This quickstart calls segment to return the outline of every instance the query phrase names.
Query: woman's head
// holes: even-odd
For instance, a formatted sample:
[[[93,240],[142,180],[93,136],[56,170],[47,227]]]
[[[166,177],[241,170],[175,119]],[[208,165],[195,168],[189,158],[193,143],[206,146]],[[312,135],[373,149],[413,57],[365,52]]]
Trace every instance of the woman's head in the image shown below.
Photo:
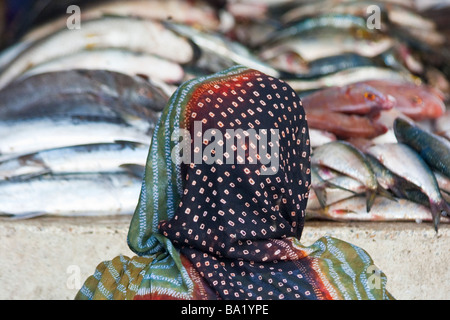
[[[252,260],[265,260],[267,256],[257,254],[263,249],[257,244],[268,239],[279,239],[287,237],[300,237],[303,225],[310,180],[310,149],[308,129],[302,104],[295,92],[285,82],[250,69],[244,69],[239,72],[199,83],[184,99],[184,115],[180,123],[181,142],[175,154],[183,159],[178,159],[183,185],[183,191],[174,216],[160,224],[160,231],[177,245],[192,247],[218,256],[240,258]]]

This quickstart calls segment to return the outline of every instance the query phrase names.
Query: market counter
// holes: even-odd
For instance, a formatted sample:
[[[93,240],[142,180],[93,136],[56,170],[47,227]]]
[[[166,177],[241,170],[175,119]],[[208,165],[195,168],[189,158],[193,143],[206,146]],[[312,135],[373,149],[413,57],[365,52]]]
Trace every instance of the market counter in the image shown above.
[[[120,254],[130,256],[134,255],[127,246],[126,239],[130,216],[101,218],[66,218],[44,217],[27,220],[11,220],[0,217],[0,299],[48,299],[52,300],[73,299],[85,279],[94,272],[95,268],[100,262],[111,259]],[[442,225],[437,236],[430,223],[386,223],[382,222],[362,223],[343,223],[316,221],[308,221],[302,236],[303,244],[310,244],[325,234],[350,242],[365,249],[372,257],[377,265],[388,276],[388,289],[396,299],[450,299],[450,224]]]

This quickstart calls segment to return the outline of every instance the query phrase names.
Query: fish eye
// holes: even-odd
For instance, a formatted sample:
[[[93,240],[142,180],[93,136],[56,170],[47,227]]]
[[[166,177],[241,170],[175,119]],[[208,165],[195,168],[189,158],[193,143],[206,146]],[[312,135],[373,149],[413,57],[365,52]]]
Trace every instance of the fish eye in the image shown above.
[[[421,98],[417,96],[413,96],[411,99],[411,100],[414,104],[421,105],[423,103],[423,99],[421,99]]]
[[[371,101],[372,101],[376,98],[375,94],[374,94],[370,92],[365,92],[364,95],[365,98]]]

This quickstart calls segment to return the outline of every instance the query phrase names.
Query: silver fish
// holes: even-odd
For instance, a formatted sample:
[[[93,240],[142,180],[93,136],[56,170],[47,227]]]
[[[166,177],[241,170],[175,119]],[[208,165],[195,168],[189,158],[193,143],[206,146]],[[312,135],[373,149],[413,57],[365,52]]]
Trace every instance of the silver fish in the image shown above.
[[[216,33],[212,33],[202,32],[194,28],[184,25],[166,22],[165,25],[171,30],[181,35],[190,39],[203,51],[209,52],[218,57],[226,63],[229,61],[233,63],[243,65],[255,69],[272,76],[279,77],[279,72],[267,64],[262,62],[256,57],[244,46],[237,42],[228,40],[228,39]]]
[[[366,189],[365,185],[359,181],[351,177],[330,169],[326,167],[320,166],[320,167],[313,165],[311,171],[314,172],[318,176],[319,176],[323,184],[330,188],[337,188],[346,191],[348,191],[354,194],[361,194],[365,193]]]
[[[380,80],[387,79],[391,79],[402,82],[414,82],[414,78],[411,74],[392,70],[387,68],[368,66],[360,67],[348,69],[329,75],[314,79],[287,79],[286,82],[296,91],[302,91],[315,90],[335,86],[344,86],[350,84],[367,80],[380,79]]]
[[[367,203],[367,212],[369,212],[377,192],[379,188],[377,180],[374,172],[362,153],[349,143],[342,141],[334,141],[323,145],[315,149],[312,156],[312,165],[318,165],[325,166],[341,173],[349,176],[361,182],[367,189],[366,193]]]
[[[321,198],[317,193],[317,189],[313,187],[310,191],[308,198],[307,206],[306,210],[320,210],[321,208],[325,208],[335,203],[355,196],[355,194],[351,192],[340,189],[334,188],[329,188],[323,189],[326,195],[325,199]]]
[[[287,38],[272,45],[264,47],[260,52],[259,56],[264,61],[271,59],[277,56],[292,52],[297,54],[305,61],[310,62],[318,59],[342,54],[352,52],[370,58],[377,56],[391,48],[394,43],[393,39],[387,37],[367,39],[363,38],[358,39],[353,33],[344,31],[338,28],[333,28],[329,29],[324,29],[319,33],[303,34],[300,36]]]
[[[450,194],[450,178],[447,177],[439,172],[435,171],[433,172],[440,189],[444,192]]]
[[[69,146],[102,143],[113,143],[117,141],[129,141],[149,145],[151,141],[151,135],[133,126],[99,119],[91,120],[82,119],[52,118],[35,118],[27,120],[7,121],[0,121],[0,156],[7,156],[9,157],[37,152],[42,150],[51,149]]]
[[[54,59],[87,49],[116,48],[125,48],[130,51],[154,54],[178,63],[186,63],[191,61],[194,56],[193,48],[189,42],[168,29],[159,22],[128,17],[106,17],[83,22],[83,28],[72,30],[65,28],[35,43],[16,58],[0,75],[0,87],[2,87],[32,67]]]
[[[184,76],[184,70],[179,64],[150,54],[142,53],[138,53],[120,49],[110,48],[112,49],[86,50],[69,55],[57,58],[35,66],[21,75],[20,79],[37,74],[74,69],[106,70],[113,71],[133,76],[138,75],[142,75],[152,80],[158,79],[168,83],[178,83],[182,81]]]
[[[422,129],[411,122],[399,118],[394,121],[394,129],[397,140],[409,146],[416,151],[425,162],[431,167],[450,178],[450,141],[442,137]]]
[[[313,148],[317,147],[329,142],[337,140],[336,136],[333,134],[329,132],[322,130],[311,128],[309,130],[311,145],[312,149]]]
[[[435,129],[436,133],[438,133],[450,130],[450,107],[443,115],[435,120]]]
[[[366,213],[366,202],[364,197],[357,196],[332,204],[325,209],[313,210],[307,208],[306,217],[310,219],[322,219],[338,221],[414,221],[418,222],[425,221],[433,221],[433,217],[429,208],[406,199],[400,199],[392,200],[385,197],[377,197],[374,202],[370,212]],[[448,223],[450,220],[448,217],[443,217],[442,222]]]
[[[210,4],[205,1],[188,2],[183,0],[129,0],[125,1],[109,1],[98,4],[94,3],[81,6],[81,22],[100,18],[106,15],[130,17],[136,17],[144,19],[164,21],[169,18],[173,21],[185,24],[201,24],[202,27],[210,30],[214,30],[218,29],[221,22],[216,11]],[[67,22],[67,16],[62,16],[48,22],[38,25],[24,35],[21,40],[23,42],[33,42],[43,38],[57,31],[66,26]]]
[[[127,173],[123,174],[100,174],[78,175],[47,176],[21,181],[0,181],[0,213],[4,215],[11,215],[16,218],[24,218],[42,215],[84,216],[93,215],[126,215],[134,213],[141,186],[141,179]]]
[[[159,113],[164,107],[168,100],[168,95],[156,85],[139,77],[133,77],[120,73],[103,70],[69,70],[65,71],[53,72],[40,74],[12,83],[0,91],[0,120],[14,120],[45,116],[91,116],[119,118],[131,122],[147,122],[147,126],[153,126],[159,117]]]
[[[45,174],[89,173],[114,172],[124,172],[125,168],[122,165],[139,165],[144,166],[146,162],[149,146],[128,142],[86,145],[66,147],[41,151],[36,153],[21,156],[0,162],[0,180],[24,179]]]
[[[368,148],[367,152],[376,158],[382,164],[392,172],[398,176],[415,185],[428,197],[433,218],[435,230],[437,231],[441,215],[448,215],[450,208],[441,195],[437,181],[430,168],[420,156],[412,149],[406,145],[401,143],[393,143],[391,144],[375,145]]]

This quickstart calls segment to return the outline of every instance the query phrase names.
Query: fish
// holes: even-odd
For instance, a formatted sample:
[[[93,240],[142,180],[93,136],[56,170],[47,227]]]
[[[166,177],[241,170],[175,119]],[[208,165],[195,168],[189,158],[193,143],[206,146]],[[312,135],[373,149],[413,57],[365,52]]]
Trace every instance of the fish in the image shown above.
[[[38,74],[19,81],[15,81],[0,91],[0,120],[21,120],[35,117],[50,116],[93,116],[123,119],[130,122],[141,122],[148,126],[153,127],[169,98],[167,94],[157,86],[152,83],[137,76],[130,76],[120,73],[103,70],[67,70]]]
[[[394,105],[394,108],[380,112],[380,116],[377,118],[377,122],[382,124],[388,129],[386,133],[377,137],[371,139],[371,142],[377,144],[390,143],[394,143],[398,142],[393,128],[395,119],[402,118],[408,121],[414,121],[404,114],[398,109]]]
[[[178,34],[189,39],[199,48],[200,54],[199,61],[203,57],[208,57],[212,55],[217,60],[219,60],[219,69],[222,69],[224,64],[233,65],[243,65],[260,71],[271,76],[279,77],[279,73],[276,69],[261,61],[248,50],[247,48],[236,41],[232,41],[218,33],[206,32],[201,31],[189,26],[165,21],[164,24],[168,29],[173,31]],[[208,64],[208,60],[202,64],[207,68],[215,67]],[[221,70],[209,69],[210,72]]]
[[[326,112],[337,112],[349,114],[368,115],[374,116],[379,114],[382,110],[390,110],[395,106],[393,98],[389,95],[383,93],[371,86],[363,83],[356,83],[338,87],[331,87],[320,90],[305,96],[301,99],[306,112],[309,110],[322,110]]]
[[[329,132],[312,128],[309,128],[309,132],[310,138],[311,147],[314,148],[329,142],[337,140],[337,137],[333,134]]]
[[[409,200],[420,204],[429,207],[429,201],[427,196],[421,191],[419,187],[395,174],[380,163],[376,158],[369,154],[365,154],[367,159],[371,165],[377,177],[377,179],[381,187],[385,190],[390,190],[396,198],[400,198]],[[394,198],[389,196],[385,193],[383,194],[389,198]]]
[[[407,183],[408,182],[397,176],[379,162],[375,157],[370,154],[366,154],[366,159],[370,164],[377,178],[378,182],[383,188],[388,189],[394,192],[397,197],[401,198],[402,196],[401,190],[402,190],[403,183]],[[400,184],[400,189],[399,187]]]
[[[71,30],[66,27],[36,42],[16,57],[0,75],[0,88],[4,86],[34,66],[87,49],[120,48],[125,48],[129,51],[141,53],[154,54],[174,62],[182,64],[192,61],[194,57],[194,49],[189,41],[166,28],[161,22],[128,17],[109,16],[83,22],[83,28]]]
[[[313,15],[318,15],[326,13],[330,14],[353,15],[366,19],[371,13],[367,11],[369,6],[376,5],[380,11],[381,19],[388,19],[388,25],[397,25],[406,28],[412,28],[416,29],[420,26],[423,30],[432,31],[436,31],[436,24],[431,19],[424,17],[414,10],[416,7],[409,8],[405,6],[405,0],[398,4],[388,3],[381,1],[363,1],[358,1],[320,1],[305,5],[297,6],[283,14],[281,20],[286,23],[292,23],[308,16]]]
[[[0,72],[2,72],[15,58],[17,56],[31,46],[31,43],[19,42],[17,42],[5,48],[3,48],[0,52]]]
[[[42,176],[27,180],[7,181],[0,181],[0,215],[9,216],[16,219],[22,219],[45,215],[68,216],[88,216],[93,215],[97,216],[130,215],[134,212],[141,187],[141,179],[127,173],[116,174],[78,174],[72,175]]]
[[[396,100],[395,108],[413,120],[418,121],[429,119],[436,119],[442,116],[445,111],[445,106],[442,95],[433,88],[425,85],[424,84],[418,85],[411,83],[399,82],[386,79],[381,80],[370,80],[363,82],[366,84],[378,90],[384,94],[392,96]]]
[[[357,137],[369,139],[374,138],[386,133],[388,129],[386,126],[366,116],[355,115],[351,114],[349,115],[337,112],[328,112],[321,110],[310,110],[306,112],[309,127],[314,129],[326,131],[331,133],[339,139],[346,139],[354,137]]]
[[[33,75],[51,72],[75,69],[104,70],[113,71],[131,76],[141,75],[153,80],[158,79],[164,82],[172,84],[181,82],[185,75],[184,69],[177,63],[156,56],[151,54],[140,53],[114,48],[109,49],[87,50],[80,51],[73,54],[57,58],[47,62],[34,66],[23,73],[18,79],[22,80]]]
[[[305,33],[300,36],[289,37],[273,43],[265,44],[259,51],[259,56],[264,62],[278,56],[288,53],[297,53],[304,61],[309,62],[319,59],[351,52],[365,57],[372,58],[393,47],[394,43],[392,39],[386,36],[372,34],[363,29],[359,29],[355,31],[351,30],[344,31],[339,28],[328,28],[325,27],[315,30],[309,33]]]
[[[334,86],[343,86],[354,83],[359,82],[378,79],[379,80],[390,79],[402,82],[408,82],[415,83],[418,79],[411,74],[412,73],[393,70],[389,68],[374,66],[363,66],[361,67],[351,68],[317,78],[311,79],[286,79],[286,82],[297,92],[322,89]]]
[[[450,212],[450,207],[442,197],[437,181],[430,168],[422,158],[410,147],[402,143],[388,143],[390,144],[376,145],[368,148],[366,152],[373,156],[383,165],[393,173],[418,187],[422,193],[427,196],[431,211],[433,215],[433,222],[437,233],[441,214],[445,216]]]
[[[394,122],[394,130],[398,141],[406,144],[416,151],[425,162],[432,168],[440,172],[450,179],[450,141],[442,137],[422,129],[418,126],[401,118],[397,118]]]
[[[350,144],[344,141],[333,141],[314,149],[311,162],[314,165],[325,166],[357,180],[363,184],[366,188],[366,202],[367,212],[369,212],[379,188],[375,173],[373,172],[372,168],[365,158],[364,154]]]
[[[344,190],[336,188],[327,188],[323,190],[325,195],[326,195],[324,199],[320,197],[317,188],[311,188],[308,198],[307,206],[306,210],[320,210],[321,208],[325,208],[335,203],[355,196],[355,194],[349,191]]]
[[[41,117],[22,120],[0,121],[0,158],[3,160],[15,156],[38,152],[42,150],[52,149],[70,146],[103,143],[113,143],[119,141],[127,141],[149,145],[151,142],[151,134],[136,127],[125,123],[119,123],[106,119],[98,118],[90,119],[86,118],[48,117]]]
[[[407,221],[426,222],[433,221],[433,216],[429,208],[420,204],[411,201],[406,199],[398,199],[394,200],[384,197],[376,197],[369,213],[366,212],[366,198],[359,196],[345,199],[327,207],[314,210],[306,208],[306,217],[309,219],[321,219],[337,221]],[[442,222],[446,223],[450,222],[449,217],[443,217]]]
[[[141,144],[123,141],[124,142],[82,145],[72,146],[46,150],[11,158],[4,161],[0,161],[0,180],[22,180],[47,174],[57,175],[55,174],[80,173],[123,172],[127,170],[127,166],[132,165],[137,165],[144,166],[146,162],[149,146]]]
[[[277,42],[297,36],[302,36],[311,31],[317,29],[323,29],[327,28],[331,29],[346,30],[360,28],[369,31],[366,19],[355,15],[336,13],[328,13],[326,14],[322,14],[312,17],[307,17],[296,22],[292,22],[287,26],[275,32],[269,37],[270,39],[269,43]]]
[[[310,194],[308,201],[309,205],[314,208],[318,206],[325,207],[330,204],[366,191],[365,187],[359,182],[347,176],[341,175],[325,167],[311,166],[311,182],[312,194]]]
[[[281,75],[283,79],[296,78],[310,79],[338,72],[346,69],[364,66],[376,66],[377,64],[374,60],[354,53],[346,53],[322,58],[306,63],[301,56],[295,53],[289,53],[281,55],[275,57],[268,62],[279,70],[285,71]]]
[[[205,1],[200,1],[188,2],[180,0],[128,0],[126,1],[111,1],[86,5],[81,6],[80,18],[81,22],[102,18],[104,16],[112,16],[135,17],[148,20],[154,20],[163,21],[169,19],[176,22],[191,25],[199,25],[208,30],[215,30],[219,29],[221,21],[217,11],[210,4]],[[48,36],[66,26],[67,20],[67,16],[61,16],[39,25],[28,31],[20,40],[21,43],[28,43],[37,41]]]
[[[440,135],[444,132],[450,130],[450,107],[449,109],[445,111],[445,112],[442,116],[435,120],[435,127],[433,130],[436,134]]]

